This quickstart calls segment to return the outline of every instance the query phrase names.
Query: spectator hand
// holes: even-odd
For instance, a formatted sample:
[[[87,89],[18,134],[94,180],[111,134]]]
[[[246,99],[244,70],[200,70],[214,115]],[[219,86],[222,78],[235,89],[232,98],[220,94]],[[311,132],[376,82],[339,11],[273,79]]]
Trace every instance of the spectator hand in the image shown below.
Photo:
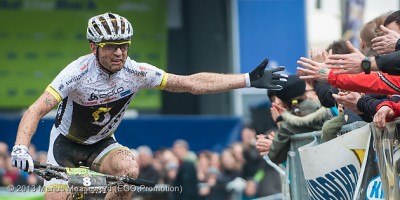
[[[325,62],[325,58],[327,58],[323,55],[326,54],[327,56],[328,52],[327,54],[326,50],[317,48],[311,48],[309,52],[310,56],[310,59],[317,62],[321,63]]]
[[[261,153],[259,154],[263,156],[268,154],[271,146],[272,144],[273,138],[275,137],[275,133],[273,132],[271,132],[267,137],[267,139],[264,134],[258,135],[257,134],[256,149]]]
[[[15,145],[12,150],[11,157],[12,157],[11,160],[13,166],[25,171],[28,171],[29,173],[33,172],[34,167],[32,158],[29,154],[28,151],[28,147],[27,147],[23,145]]]
[[[382,106],[376,113],[374,116],[373,121],[374,125],[378,128],[384,128],[386,125],[386,119],[389,118],[393,117],[394,113],[394,112],[391,107],[386,106]]]
[[[354,112],[354,113],[361,114],[357,107],[357,102],[361,97],[362,96],[360,93],[356,92],[339,92],[339,94],[332,94],[332,95],[338,103],[343,105],[346,108]]]
[[[384,33],[384,35],[376,37],[371,40],[373,50],[377,52],[379,54],[384,54],[388,53],[393,52],[395,51],[395,47],[397,42],[400,38],[400,34],[393,30],[391,30],[382,25],[381,24],[380,28]]]
[[[265,69],[268,64],[269,60],[265,59],[262,63],[258,65],[255,69],[246,76],[246,85],[248,86],[247,82],[249,81],[250,85],[249,84],[250,87],[263,88],[274,90],[278,90],[282,89],[282,85],[287,82],[287,77],[289,77],[285,74],[280,74],[275,72],[282,71],[286,68],[282,66],[275,68]],[[247,78],[249,78],[249,80],[247,80]]]
[[[365,57],[360,51],[351,44],[351,42],[347,41],[346,44],[349,49],[352,53],[348,54],[335,54],[328,56],[328,61],[327,59],[326,63],[330,69],[338,69],[333,73],[338,74],[356,74],[362,72],[361,63],[362,61]]]
[[[305,68],[302,68],[298,67],[297,69],[301,79],[308,79],[322,81],[326,81],[328,80],[328,76],[330,72],[330,69],[328,69],[325,63],[320,63],[304,57],[301,57],[299,61],[297,61],[297,65],[298,64],[304,67]]]
[[[277,119],[286,109],[279,105],[275,103],[272,103],[272,105],[271,110],[270,108],[272,118],[276,124]]]

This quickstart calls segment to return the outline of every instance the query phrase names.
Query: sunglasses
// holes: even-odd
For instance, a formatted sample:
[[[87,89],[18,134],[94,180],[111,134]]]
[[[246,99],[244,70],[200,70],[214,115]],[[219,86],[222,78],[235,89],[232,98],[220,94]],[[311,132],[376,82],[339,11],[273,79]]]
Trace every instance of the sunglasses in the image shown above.
[[[132,41],[125,41],[123,42],[106,42],[96,43],[96,45],[108,51],[115,51],[119,48],[122,51],[127,51],[131,42]]]

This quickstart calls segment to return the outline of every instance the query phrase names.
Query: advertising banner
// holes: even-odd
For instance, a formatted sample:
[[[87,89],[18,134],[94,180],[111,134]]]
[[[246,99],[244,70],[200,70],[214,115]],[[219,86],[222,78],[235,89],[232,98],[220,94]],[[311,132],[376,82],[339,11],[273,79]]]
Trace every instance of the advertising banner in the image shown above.
[[[364,127],[354,130],[329,141],[316,146],[306,146],[299,148],[300,156],[304,173],[304,177],[306,181],[309,194],[312,199],[353,199],[362,166],[362,162],[364,159],[365,150],[370,142],[370,130],[369,125],[364,126]]]

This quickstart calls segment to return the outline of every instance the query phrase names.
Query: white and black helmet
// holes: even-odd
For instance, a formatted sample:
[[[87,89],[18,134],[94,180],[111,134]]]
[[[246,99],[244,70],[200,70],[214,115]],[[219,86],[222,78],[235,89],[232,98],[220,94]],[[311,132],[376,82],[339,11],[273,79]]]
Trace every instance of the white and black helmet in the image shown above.
[[[130,40],[133,35],[133,29],[129,21],[125,18],[117,14],[112,13],[108,12],[100,15],[95,16],[89,19],[88,23],[87,32],[87,39],[90,41],[97,43],[97,42],[113,40],[113,41],[117,40]]]

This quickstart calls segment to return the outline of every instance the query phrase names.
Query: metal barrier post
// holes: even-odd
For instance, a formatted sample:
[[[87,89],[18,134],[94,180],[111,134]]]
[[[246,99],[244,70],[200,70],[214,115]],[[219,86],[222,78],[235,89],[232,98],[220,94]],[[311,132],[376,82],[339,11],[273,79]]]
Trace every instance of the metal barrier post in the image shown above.
[[[321,131],[310,132],[306,133],[298,134],[291,136],[291,143],[290,150],[288,153],[288,159],[287,161],[289,165],[289,172],[290,188],[291,200],[299,200],[310,199],[307,188],[307,184],[304,177],[303,169],[301,163],[300,156],[298,150],[299,147],[303,146],[312,142],[316,139],[319,140],[321,137]]]

